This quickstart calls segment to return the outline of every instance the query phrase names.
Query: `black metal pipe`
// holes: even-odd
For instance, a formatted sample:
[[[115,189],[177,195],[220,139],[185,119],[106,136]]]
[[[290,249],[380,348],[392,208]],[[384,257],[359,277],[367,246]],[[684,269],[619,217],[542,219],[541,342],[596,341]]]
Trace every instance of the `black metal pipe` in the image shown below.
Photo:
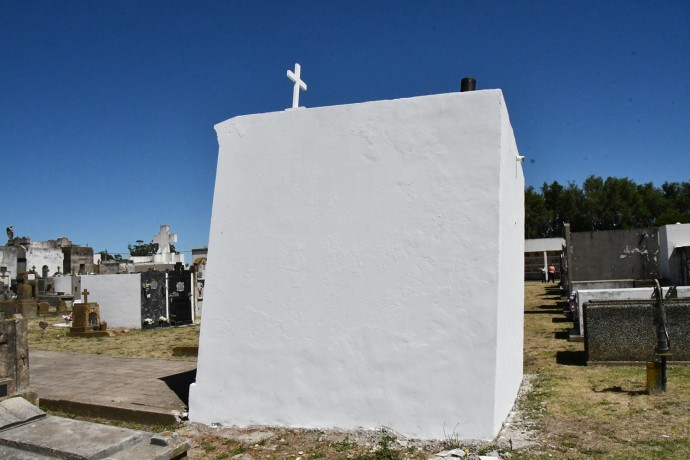
[[[476,89],[476,79],[472,77],[466,77],[461,80],[461,92],[475,91]]]

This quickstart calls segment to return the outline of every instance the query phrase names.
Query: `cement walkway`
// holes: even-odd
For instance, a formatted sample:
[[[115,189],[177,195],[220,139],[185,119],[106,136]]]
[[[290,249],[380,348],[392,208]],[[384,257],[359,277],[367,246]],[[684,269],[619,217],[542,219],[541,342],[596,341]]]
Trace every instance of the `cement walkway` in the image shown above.
[[[111,357],[100,355],[38,351],[31,350],[30,355],[30,387],[39,394],[41,407],[95,417],[133,421],[150,424],[173,424],[182,412],[186,412],[189,384],[194,382],[196,374],[196,361],[184,361]]]

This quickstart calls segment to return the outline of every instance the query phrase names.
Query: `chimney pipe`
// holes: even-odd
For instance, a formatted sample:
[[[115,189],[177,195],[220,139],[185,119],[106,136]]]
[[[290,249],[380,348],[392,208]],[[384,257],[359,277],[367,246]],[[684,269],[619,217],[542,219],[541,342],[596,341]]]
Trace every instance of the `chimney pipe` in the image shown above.
[[[476,87],[476,79],[471,77],[466,77],[461,80],[461,92],[475,91]]]

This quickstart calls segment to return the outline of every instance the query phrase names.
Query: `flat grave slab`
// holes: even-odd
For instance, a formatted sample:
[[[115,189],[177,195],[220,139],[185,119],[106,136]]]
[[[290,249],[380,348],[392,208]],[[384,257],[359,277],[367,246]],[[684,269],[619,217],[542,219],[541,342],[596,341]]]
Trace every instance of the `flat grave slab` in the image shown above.
[[[25,459],[59,458],[63,459],[90,460],[107,458],[118,459],[153,459],[162,460],[178,458],[189,448],[188,442],[173,433],[152,434],[148,432],[45,415],[45,413],[22,398],[14,398],[0,403],[0,412],[11,413],[10,425],[0,430],[0,458]]]

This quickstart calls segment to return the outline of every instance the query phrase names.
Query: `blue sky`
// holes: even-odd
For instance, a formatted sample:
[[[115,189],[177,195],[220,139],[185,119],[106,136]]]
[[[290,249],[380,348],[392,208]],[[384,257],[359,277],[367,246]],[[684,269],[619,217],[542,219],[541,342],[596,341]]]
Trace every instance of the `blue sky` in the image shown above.
[[[41,241],[67,235],[74,243],[124,253],[135,240],[150,241],[162,223],[179,235],[178,250],[207,245],[218,149],[213,125],[234,116],[290,108],[293,88],[285,73],[299,61],[309,91],[301,95],[300,105],[315,107],[458,91],[462,76],[477,77],[478,89],[503,89],[529,186],[555,181],[581,183],[589,175],[628,177],[637,182],[690,181],[690,1],[525,1],[222,1],[6,1],[0,2],[0,150],[3,200],[0,227],[14,226],[15,234]]]

